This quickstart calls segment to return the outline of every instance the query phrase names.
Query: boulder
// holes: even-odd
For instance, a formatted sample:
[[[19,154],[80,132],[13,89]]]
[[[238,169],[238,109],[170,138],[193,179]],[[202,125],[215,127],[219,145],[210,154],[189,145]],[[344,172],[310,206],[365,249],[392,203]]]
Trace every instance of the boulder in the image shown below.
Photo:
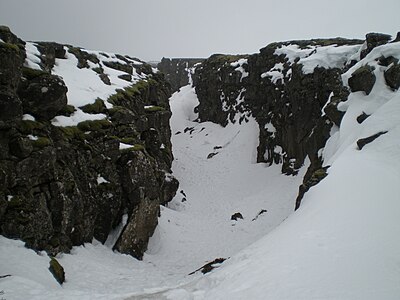
[[[400,64],[399,64],[395,63],[397,64],[392,64],[390,68],[384,72],[384,77],[387,85],[394,90],[398,90],[400,87]]]
[[[360,58],[362,59],[376,47],[387,43],[392,39],[391,35],[379,33],[368,33],[366,36],[366,49],[361,52]]]
[[[49,269],[52,274],[59,284],[62,285],[65,281],[65,273],[64,269],[60,264],[55,258],[51,258],[50,263]]]
[[[44,73],[39,76],[30,80],[25,80],[21,82],[18,93],[22,100],[24,113],[33,115],[36,118],[43,120],[50,120],[56,116],[60,111],[64,109],[67,104],[67,88],[61,78],[57,76]]]
[[[366,65],[361,67],[354,72],[352,74],[348,81],[349,86],[352,92],[362,91],[366,93],[368,95],[372,90],[375,83],[376,79],[374,72],[374,68],[370,66]]]
[[[158,218],[160,210],[159,203],[146,197],[142,199],[138,205],[133,211],[129,219],[114,248],[116,250],[122,253],[129,254],[139,259],[142,259],[144,253],[147,249],[148,240],[152,235],[158,223]]]

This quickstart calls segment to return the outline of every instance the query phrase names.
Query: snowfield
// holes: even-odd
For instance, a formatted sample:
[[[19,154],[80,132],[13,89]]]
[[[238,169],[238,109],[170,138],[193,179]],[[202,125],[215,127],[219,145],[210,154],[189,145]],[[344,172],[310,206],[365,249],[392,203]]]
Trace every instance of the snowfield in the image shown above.
[[[170,103],[172,112],[171,125],[174,160],[173,171],[180,184],[177,195],[166,207],[162,207],[159,223],[142,261],[112,251],[111,247],[97,242],[74,248],[70,254],[60,254],[57,258],[66,271],[66,282],[60,287],[48,270],[50,258],[44,253],[26,249],[21,241],[11,240],[0,236],[0,276],[11,275],[0,279],[0,290],[4,299],[123,299],[222,300],[247,299],[296,300],[324,299],[357,300],[375,299],[400,300],[400,92],[386,87],[383,73],[388,67],[377,65],[376,60],[381,55],[396,55],[400,58],[400,43],[393,43],[376,48],[343,76],[344,84],[359,66],[368,64],[375,67],[376,83],[369,96],[362,92],[351,93],[347,101],[340,104],[340,109],[346,112],[339,128],[333,128],[325,148],[321,150],[325,166],[329,166],[328,176],[306,193],[299,209],[293,213],[295,197],[307,166],[303,167],[297,177],[280,175],[280,167],[254,163],[258,143],[258,126],[254,119],[242,124],[228,124],[226,128],[212,123],[197,123],[193,108],[199,103],[191,85],[184,87],[172,96]],[[187,275],[216,258],[227,258],[225,262],[208,274]],[[321,55],[328,55],[336,62],[342,64],[332,52],[335,47],[321,48],[316,53],[316,61],[321,61]],[[387,132],[359,150],[356,141],[380,132]],[[355,120],[363,111],[370,116],[360,124]],[[344,49],[347,57],[359,50],[355,48]],[[239,212],[244,219],[231,220],[231,215]],[[294,51],[293,47],[287,46],[283,51]]]

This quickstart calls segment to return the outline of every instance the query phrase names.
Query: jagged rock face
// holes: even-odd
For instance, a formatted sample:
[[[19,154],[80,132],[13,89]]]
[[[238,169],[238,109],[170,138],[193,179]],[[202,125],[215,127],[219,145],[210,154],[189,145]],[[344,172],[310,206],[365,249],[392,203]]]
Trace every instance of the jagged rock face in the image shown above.
[[[307,154],[315,160],[317,150],[322,147],[329,133],[332,122],[328,117],[321,117],[323,108],[332,92],[338,101],[346,100],[346,92],[341,83],[341,68],[332,68],[316,67],[310,72],[303,72],[303,66],[298,60],[293,60],[284,53],[285,49],[297,51],[308,51],[308,55],[312,55],[312,51],[316,51],[318,45],[323,48],[332,45],[360,45],[363,41],[353,40],[334,39],[330,40],[298,41],[272,44],[260,50],[259,54],[248,56],[230,56],[216,55],[212,56],[196,69],[194,76],[194,83],[200,103],[198,109],[200,121],[213,121],[224,126],[229,122],[234,122],[236,117],[240,113],[239,122],[245,120],[247,115],[251,114],[257,120],[260,130],[260,139],[257,157],[258,162],[277,163],[282,163],[282,171],[287,174],[296,174],[299,167],[301,167]],[[330,105],[330,115],[335,115],[334,122],[340,122],[341,116],[334,105]]]
[[[200,104],[197,108],[199,115],[199,121],[211,121],[225,126],[230,122],[244,122],[251,114],[258,122],[260,131],[257,158],[258,162],[282,164],[282,173],[295,175],[307,156],[311,163],[306,173],[296,201],[296,209],[300,206],[301,200],[306,191],[326,176],[326,168],[322,168],[322,163],[319,151],[326,143],[333,125],[340,126],[344,113],[338,107],[340,103],[346,101],[351,92],[363,91],[368,95],[373,88],[376,80],[373,66],[362,66],[352,71],[344,83],[342,75],[375,48],[390,41],[390,36],[373,33],[367,35],[366,41],[335,38],[304,41],[295,41],[271,44],[260,50],[260,53],[249,56],[213,55],[196,68],[193,77],[193,81]],[[392,56],[376,58],[376,64],[386,67],[385,78],[387,85],[394,90],[400,88],[398,60]],[[358,122],[364,121],[369,115],[361,115]]]
[[[103,56],[111,65],[114,58],[120,65],[113,65],[121,75],[131,75],[132,84],[106,99],[98,99],[93,103],[79,107],[70,105],[67,93],[69,89],[62,78],[53,74],[54,67],[71,55],[77,60],[76,69],[82,69],[99,78],[98,84],[106,84],[102,78],[107,77],[111,82],[105,66],[99,57],[82,49],[54,43],[36,43],[40,69],[33,69],[25,62],[26,52],[21,40],[17,38],[6,28],[0,28],[1,43],[0,84],[0,234],[12,238],[19,238],[25,241],[27,246],[54,254],[85,242],[91,242],[93,238],[105,243],[112,229],[120,224],[124,214],[128,215],[128,223],[123,229],[115,249],[140,258],[146,249],[148,240],[157,225],[159,206],[171,200],[178,187],[178,181],[169,173],[173,157],[171,149],[169,119],[171,115],[168,102],[170,87],[161,74],[153,73],[151,67],[140,62],[134,65],[131,58],[121,56],[115,58]],[[75,119],[78,113],[87,116],[104,116],[100,119],[81,121],[75,125],[65,126],[57,125],[53,118]],[[119,69],[125,69],[132,74],[125,74]],[[134,75],[141,80],[133,81]]]
[[[161,62],[157,66],[158,69],[165,74],[166,78],[170,84],[173,92],[177,91],[181,87],[187,85],[189,82],[189,69],[201,62],[205,59],[185,58],[175,58],[177,59],[162,58]]]

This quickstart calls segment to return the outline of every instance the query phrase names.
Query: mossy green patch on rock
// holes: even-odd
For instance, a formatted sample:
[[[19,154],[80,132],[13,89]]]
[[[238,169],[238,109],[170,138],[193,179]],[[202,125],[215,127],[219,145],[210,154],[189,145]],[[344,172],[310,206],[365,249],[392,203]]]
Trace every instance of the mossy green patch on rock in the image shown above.
[[[19,53],[20,49],[19,49],[18,45],[10,43],[8,43],[0,42],[0,48],[4,48],[15,52]]]
[[[73,114],[76,110],[74,106],[72,105],[67,105],[63,107],[63,109],[58,113],[61,115],[68,116],[68,117]]]
[[[85,105],[86,106],[79,107],[81,108],[83,112],[91,114],[97,114],[102,113],[106,111],[106,107],[103,100],[99,98],[97,98],[94,103]]]
[[[84,133],[76,126],[69,126],[65,127],[57,127],[63,134],[64,137],[69,140],[74,139],[83,140],[84,138]]]
[[[92,70],[98,74],[103,74],[104,73],[104,69],[101,67],[95,67],[97,68],[92,68]]]
[[[105,119],[100,119],[102,120],[89,120],[78,123],[77,127],[82,131],[97,131],[103,129],[108,128],[113,125],[112,124],[112,123]]]
[[[35,140],[32,140],[31,142],[34,149],[41,149],[45,147],[50,146],[52,144],[50,139],[46,137],[39,137]]]
[[[49,269],[51,273],[52,273],[54,277],[60,285],[64,283],[65,281],[65,274],[64,269],[60,264],[55,258],[51,258],[50,263]]]
[[[22,120],[17,123],[17,128],[21,133],[26,134],[30,134],[34,132],[34,130],[39,130],[44,128],[45,126],[45,124],[41,122],[29,120]]]
[[[44,71],[36,69],[32,69],[27,67],[23,67],[22,70],[22,74],[26,79],[31,80],[44,75],[47,75],[48,73]]]

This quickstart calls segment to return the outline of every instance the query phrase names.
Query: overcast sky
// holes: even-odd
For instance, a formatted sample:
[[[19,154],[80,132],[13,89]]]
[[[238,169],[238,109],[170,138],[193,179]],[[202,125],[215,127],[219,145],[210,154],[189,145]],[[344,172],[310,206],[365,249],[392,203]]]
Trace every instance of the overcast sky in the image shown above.
[[[341,37],[363,38],[368,31],[383,32],[395,35],[400,29],[400,0],[274,0],[141,0],[21,0],[0,0],[0,24],[9,26],[14,33],[25,40],[57,41],[87,48],[132,55],[144,60],[159,60],[163,57],[207,57],[214,53],[254,53],[271,42],[285,40],[343,36]]]

